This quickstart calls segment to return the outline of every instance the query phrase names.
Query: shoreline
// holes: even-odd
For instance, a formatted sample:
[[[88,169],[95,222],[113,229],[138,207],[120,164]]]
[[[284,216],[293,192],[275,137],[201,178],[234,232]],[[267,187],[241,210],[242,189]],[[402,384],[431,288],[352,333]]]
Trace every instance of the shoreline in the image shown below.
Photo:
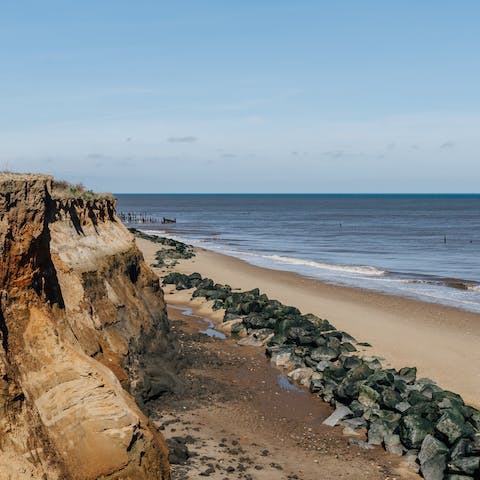
[[[332,322],[338,329],[343,330],[354,336],[358,341],[371,343],[372,347],[367,349],[367,355],[376,355],[384,359],[383,364],[395,367],[416,366],[420,377],[429,377],[442,387],[461,394],[469,405],[479,406],[480,374],[476,366],[480,361],[480,352],[477,347],[480,339],[480,315],[459,309],[357,288],[332,285],[294,273],[255,266],[237,258],[195,247],[196,256],[188,260],[180,260],[174,271],[187,274],[197,271],[219,283],[223,283],[245,290],[258,287],[270,297],[298,308],[304,313],[313,313]],[[147,240],[136,238],[137,244],[143,252],[148,263],[154,263],[158,245]]]
[[[405,290],[390,290],[386,287],[358,284],[332,280],[311,275],[306,272],[284,268],[290,263],[275,263],[268,265],[258,264],[247,259],[251,257],[264,257],[264,256],[246,252],[239,252],[217,249],[212,246],[206,247],[199,245],[196,240],[164,230],[146,229],[140,231],[157,236],[179,241],[199,250],[213,253],[238,260],[252,266],[277,272],[290,273],[326,285],[365,292],[377,293],[389,297],[397,297],[431,305],[448,308],[474,314],[480,315],[480,309],[468,308],[465,304],[472,303],[465,298],[464,302],[447,297],[443,299],[439,296],[424,293]],[[466,278],[438,276],[418,273],[405,280],[405,285],[419,283],[432,282],[433,286],[446,288],[445,293],[452,289],[465,292],[480,291],[480,282]],[[404,274],[398,272],[385,270],[382,266],[329,264],[325,262],[325,265],[339,271],[354,269],[365,269],[376,272],[380,275],[393,275],[395,280],[404,279]],[[279,259],[292,260],[298,265],[308,265],[310,261],[302,258],[293,258],[278,256]],[[368,276],[362,278],[361,282],[368,281]],[[273,254],[264,258],[273,258],[277,255]],[[371,277],[376,279],[376,274]],[[319,263],[314,261],[310,262]]]

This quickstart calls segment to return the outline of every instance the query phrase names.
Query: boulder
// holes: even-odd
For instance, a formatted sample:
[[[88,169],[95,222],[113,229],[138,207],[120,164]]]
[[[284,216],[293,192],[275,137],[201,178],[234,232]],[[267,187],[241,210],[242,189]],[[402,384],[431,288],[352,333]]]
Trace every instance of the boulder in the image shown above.
[[[395,377],[394,385],[393,386],[396,391],[403,395],[405,395],[407,391],[407,383],[401,379],[400,379],[397,377]]]
[[[378,408],[378,402],[380,398],[380,394],[375,390],[367,385],[360,385],[359,392],[358,401],[362,404],[368,407],[373,408]]]
[[[435,426],[436,431],[446,438],[447,442],[452,445],[461,437],[469,434],[473,434],[473,428],[465,422],[463,415],[458,411],[454,409],[450,409],[445,412]]]
[[[309,389],[311,393],[319,393],[319,394],[323,393],[324,389],[324,383],[322,379],[318,378],[313,379],[313,377],[309,388]]]
[[[343,367],[347,370],[351,370],[356,368],[362,364],[363,363],[361,359],[359,357],[355,356],[345,356],[341,355],[340,360],[342,363]]]
[[[421,467],[422,476],[427,480],[443,480],[447,462],[447,457],[449,453],[448,447],[442,442],[430,434],[427,434],[422,443],[418,457]]]
[[[348,379],[354,381],[366,380],[369,376],[373,374],[374,372],[367,364],[363,363],[362,364],[355,368],[351,370],[348,374]]]
[[[476,431],[480,431],[480,411],[476,410],[469,416],[469,421]]]
[[[314,372],[311,368],[298,368],[288,373],[288,377],[304,386],[309,387],[310,385],[310,381]]]
[[[398,373],[398,377],[402,380],[408,384],[415,382],[417,373],[417,371],[416,367],[405,367],[401,369],[400,369]]]
[[[363,405],[357,400],[353,400],[349,405],[349,408],[353,411],[355,416],[358,417],[362,417],[367,409],[368,408]]]
[[[331,362],[330,362],[326,360],[323,360],[317,363],[319,364],[316,365],[316,369],[318,372],[322,372],[331,365]]]
[[[265,328],[264,329],[260,329],[252,331],[249,335],[243,338],[236,343],[244,346],[255,346],[257,347],[265,345],[273,336],[273,330]]]
[[[421,403],[425,404],[426,403],[430,403],[430,399],[424,395],[420,391],[414,390],[413,390],[409,392],[407,399],[410,404],[414,406],[415,406]]]
[[[380,405],[391,410],[395,410],[395,406],[399,404],[402,400],[402,396],[392,388],[387,387],[382,390],[380,395],[380,399],[379,401]]]
[[[311,314],[306,314],[302,316],[303,318],[309,321],[316,327],[318,331],[322,332],[335,330],[335,327],[334,327],[330,324],[328,320],[324,319],[321,319],[315,315]]]
[[[442,442],[431,434],[427,434],[422,442],[420,451],[418,455],[418,458],[421,465],[430,460],[438,455],[442,455],[446,458],[449,453],[449,448]]]
[[[368,378],[368,385],[373,387],[374,389],[376,385],[386,386],[391,387],[394,383],[394,375],[386,370],[375,370],[373,374]]]
[[[371,416],[368,434],[368,442],[377,445],[385,444],[383,445],[389,444],[392,450],[396,450],[398,453],[398,448],[394,447],[398,443],[400,443],[400,439],[397,440],[394,436],[397,433],[401,416],[400,414],[389,411],[381,410],[374,411],[371,411],[370,418]]]
[[[480,473],[480,457],[476,456],[471,456],[469,457],[458,457],[450,462],[448,466],[449,471],[453,473],[460,474],[472,475],[472,476],[476,473]]]
[[[382,445],[385,438],[393,434],[393,432],[387,422],[380,419],[376,419],[370,423],[368,430],[368,443],[375,445]]]
[[[275,327],[276,319],[267,317],[261,313],[251,313],[244,318],[244,322],[248,329],[261,329],[268,328],[272,329]]]
[[[390,453],[401,456],[404,452],[404,448],[401,442],[400,437],[398,434],[391,434],[386,437],[385,436],[384,445],[385,449]]]
[[[360,417],[355,417],[351,418],[345,418],[341,420],[341,424],[352,429],[356,430],[360,430],[368,428],[367,427],[367,422],[364,418]]]
[[[428,434],[432,434],[434,430],[432,423],[418,415],[413,414],[409,414],[401,418],[400,425],[400,429],[399,431],[402,442],[408,449],[416,448],[420,448],[424,439]]]
[[[350,342],[345,342],[341,343],[339,348],[341,353],[349,353],[357,351],[356,347]]]
[[[240,318],[235,318],[228,320],[217,326],[216,328],[224,333],[231,334],[232,334],[232,330],[235,326],[240,325],[244,327],[243,324],[243,320]]]
[[[242,320],[242,322],[238,322],[234,323],[231,327],[231,334],[236,336],[241,337],[247,336],[247,330],[243,322]]]
[[[313,361],[319,362],[323,360],[333,360],[337,358],[340,354],[340,350],[335,350],[327,346],[320,346],[315,348],[311,350],[310,356]]]
[[[408,402],[404,401],[402,401],[395,405],[395,410],[401,413],[403,413],[407,411],[411,406]]]
[[[450,452],[450,458],[453,460],[459,457],[465,456],[469,454],[469,447],[472,442],[470,439],[462,438],[460,438],[453,446],[453,447]]]
[[[190,453],[187,446],[184,438],[180,437],[174,437],[167,440],[167,442],[169,449],[169,457],[168,457],[170,464],[185,464],[190,457]]]
[[[281,346],[279,347],[272,347],[267,350],[267,354],[269,354],[273,363],[277,366],[279,366],[287,368],[291,368],[294,363],[294,348],[291,346]]]
[[[223,318],[223,322],[227,322],[233,320],[243,320],[237,315],[236,315],[229,313],[225,313],[224,317]]]
[[[372,370],[378,370],[382,369],[382,365],[379,359],[375,357],[367,357],[363,359]]]
[[[345,376],[346,374],[346,370],[342,367],[329,362],[329,364],[323,371],[323,378],[330,380],[335,383],[339,383]]]

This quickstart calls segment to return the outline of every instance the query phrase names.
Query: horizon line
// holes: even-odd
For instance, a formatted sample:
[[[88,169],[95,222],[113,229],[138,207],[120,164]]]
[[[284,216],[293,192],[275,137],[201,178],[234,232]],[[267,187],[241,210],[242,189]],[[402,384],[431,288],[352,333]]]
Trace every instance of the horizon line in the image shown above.
[[[225,192],[162,192],[111,192],[115,195],[320,195],[327,196],[340,195],[347,196],[364,195],[393,196],[410,196],[414,195],[421,196],[433,196],[437,195],[452,196],[465,196],[480,195],[480,192],[410,192],[412,193],[404,192],[334,192],[330,193],[310,192],[238,192],[229,193]]]

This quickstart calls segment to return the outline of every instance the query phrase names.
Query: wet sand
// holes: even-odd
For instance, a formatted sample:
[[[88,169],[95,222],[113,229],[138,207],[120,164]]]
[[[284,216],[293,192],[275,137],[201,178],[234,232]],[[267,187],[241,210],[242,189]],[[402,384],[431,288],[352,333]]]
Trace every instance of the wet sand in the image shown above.
[[[468,403],[479,407],[480,381],[480,315],[453,308],[436,305],[370,291],[331,285],[291,273],[256,267],[238,259],[202,249],[196,249],[196,258],[180,261],[174,270],[188,274],[196,271],[221,283],[246,290],[258,287],[271,298],[275,298],[286,304],[295,306],[305,313],[311,312],[332,322],[337,328],[345,331],[362,341],[370,343],[369,353],[385,359],[384,365],[399,368],[406,366],[416,366],[420,376],[429,377],[445,388],[461,394]],[[159,249],[158,245],[146,240],[136,239],[149,264],[154,262],[154,253]],[[156,271],[162,276],[162,270]]]
[[[260,480],[286,480],[351,479],[359,480],[414,479],[419,477],[402,464],[402,458],[386,453],[380,448],[365,450],[348,445],[348,438],[342,435],[342,429],[324,426],[320,423],[331,413],[331,408],[309,393],[286,383],[282,372],[271,365],[260,348],[240,346],[230,337],[223,339],[211,337],[201,332],[208,328],[209,322],[197,314],[208,309],[207,302],[197,299],[188,305],[194,315],[182,313],[186,308],[168,308],[172,330],[181,344],[183,354],[190,366],[181,373],[186,389],[175,396],[161,400],[155,424],[161,428],[166,439],[178,438],[186,440],[191,457],[183,464],[172,464],[173,480],[197,479],[206,476],[215,480],[231,479]],[[166,294],[167,302],[179,304],[185,301],[185,294]]]

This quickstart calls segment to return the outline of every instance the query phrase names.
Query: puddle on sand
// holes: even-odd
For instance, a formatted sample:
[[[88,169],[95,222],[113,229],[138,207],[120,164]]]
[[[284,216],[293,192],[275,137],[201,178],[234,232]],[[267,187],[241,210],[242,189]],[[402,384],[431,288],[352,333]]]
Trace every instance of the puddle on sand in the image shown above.
[[[285,375],[281,374],[279,374],[277,378],[277,382],[280,387],[285,390],[289,390],[298,393],[307,393],[303,390],[292,384]]]
[[[208,323],[208,325],[206,329],[199,332],[209,336],[209,337],[221,339],[225,339],[227,338],[225,334],[214,329],[214,323],[206,318],[200,316],[194,315],[192,309],[188,308],[178,307],[173,305],[169,307],[177,310],[181,310],[181,313],[186,316],[192,316],[197,318],[203,322]]]
[[[225,334],[221,332],[217,331],[212,327],[214,326],[213,322],[209,321],[207,319],[203,319],[205,320],[209,323],[208,328],[199,332],[207,335],[213,338],[225,339],[227,338]]]

